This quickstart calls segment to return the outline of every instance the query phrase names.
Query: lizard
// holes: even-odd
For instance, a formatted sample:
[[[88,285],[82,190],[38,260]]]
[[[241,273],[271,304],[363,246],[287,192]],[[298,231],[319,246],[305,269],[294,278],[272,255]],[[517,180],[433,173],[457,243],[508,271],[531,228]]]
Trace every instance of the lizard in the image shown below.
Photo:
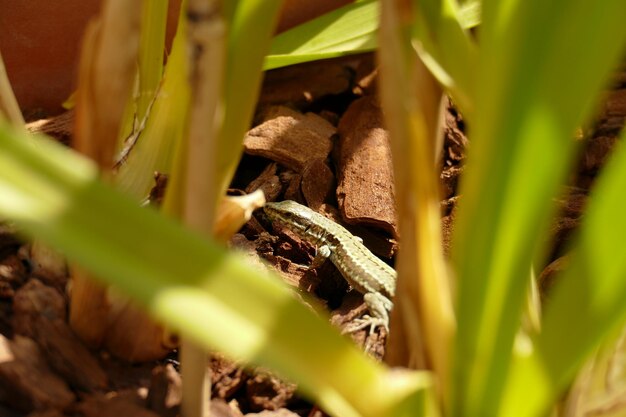
[[[395,270],[373,254],[370,250],[365,247],[361,238],[355,236],[342,226],[305,206],[290,200],[285,201],[265,203],[264,212],[271,222],[287,228],[304,240],[316,247],[316,255],[310,268],[318,267],[328,258],[336,267],[350,286],[362,294],[370,314],[356,320],[343,330],[348,334],[365,328],[370,326],[370,336],[378,325],[389,331],[389,314],[393,306],[392,299],[395,293],[396,281],[396,274]]]

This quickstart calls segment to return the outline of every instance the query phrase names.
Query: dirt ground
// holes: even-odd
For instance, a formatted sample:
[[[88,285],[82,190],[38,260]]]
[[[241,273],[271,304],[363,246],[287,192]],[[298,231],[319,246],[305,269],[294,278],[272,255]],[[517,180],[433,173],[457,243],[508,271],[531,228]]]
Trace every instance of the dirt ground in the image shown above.
[[[359,236],[374,253],[391,264],[398,249],[397,222],[394,209],[393,175],[388,133],[384,127],[376,90],[377,71],[373,54],[299,65],[267,73],[256,117],[244,143],[245,152],[230,191],[233,195],[263,189],[268,201],[294,199],[337,221]],[[67,323],[67,275],[52,274],[29,260],[29,243],[22,240],[9,223],[0,223],[0,416],[12,417],[109,416],[177,416],[180,399],[180,380],[176,350],[160,361],[131,365],[103,351],[90,351],[74,336]],[[296,291],[314,295],[330,309],[333,323],[341,327],[365,311],[361,296],[350,289],[330,262],[315,270],[308,269],[315,249],[287,230],[275,230],[259,213],[231,239],[231,245],[269,262]],[[577,172],[573,174],[561,197],[554,199],[560,212],[548,232],[551,251],[539,279],[542,297],[549,297],[554,273],[567,266],[568,244],[584,213],[585,202],[595,176],[609,154],[626,119],[626,71],[620,71],[607,94],[595,124],[572,140],[586,140]],[[215,416],[263,415],[268,416],[322,416],[324,412],[298,396],[297,387],[262,369],[244,369],[217,354],[211,356],[213,407]],[[444,245],[447,254],[457,201],[457,182],[462,173],[468,141],[462,116],[448,102],[441,167],[441,208]],[[29,129],[47,133],[71,145],[72,112],[31,123]],[[371,336],[372,356],[382,360],[386,335],[382,330]],[[353,334],[354,342],[362,346],[366,343],[366,330]]]

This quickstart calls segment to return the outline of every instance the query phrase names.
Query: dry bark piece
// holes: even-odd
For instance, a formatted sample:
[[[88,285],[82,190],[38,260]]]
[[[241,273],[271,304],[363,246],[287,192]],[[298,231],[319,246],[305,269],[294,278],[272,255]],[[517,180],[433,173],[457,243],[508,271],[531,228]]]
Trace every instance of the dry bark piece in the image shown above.
[[[176,417],[182,396],[182,381],[180,375],[170,363],[164,366],[158,366],[153,369],[151,378],[150,387],[147,400],[148,408],[160,415],[162,417]]]
[[[291,200],[299,202],[305,201],[304,200],[301,190],[302,175],[290,171],[284,173],[281,176],[281,181],[285,181],[287,185],[283,196],[285,200]]]
[[[616,90],[610,91],[604,105],[604,110],[603,115],[605,118],[612,117],[626,117],[626,89],[618,89]]]
[[[277,172],[277,163],[271,163],[265,168],[259,176],[249,183],[245,190],[245,192],[249,194],[259,189],[263,191],[267,201],[274,201],[282,191],[283,187]]]
[[[68,381],[75,388],[89,392],[103,389],[107,387],[108,381],[106,374],[92,354],[73,333],[65,321],[58,319],[51,320],[43,316],[35,323],[36,339],[45,355],[51,367]]]
[[[177,341],[176,337],[164,329],[162,325],[155,322],[146,312],[124,297],[119,296],[111,297],[112,292],[109,288],[109,298],[112,307],[108,314],[108,325],[103,343],[107,350],[117,357],[133,362],[141,362],[162,359],[176,346]]]
[[[286,406],[289,401],[293,398],[296,388],[296,384],[285,382],[268,372],[257,370],[254,376],[250,378],[246,381],[246,395],[251,411],[276,410]]]
[[[209,366],[211,370],[211,374],[212,396],[218,398],[224,399],[229,398],[244,385],[246,377],[241,366],[219,354],[216,353],[211,355]]]
[[[464,122],[461,114],[456,109],[449,99],[447,101],[444,124],[444,165],[457,165],[465,159],[467,149],[469,142],[464,132]]]
[[[55,116],[44,119],[37,120],[26,124],[26,129],[31,133],[42,133],[55,138],[59,141],[65,144],[70,144],[73,132],[74,116],[74,110],[70,110]]]
[[[234,249],[245,257],[249,264],[259,269],[266,269],[266,265],[261,259],[257,251],[257,242],[248,240],[244,235],[240,234],[236,234],[229,240],[229,246]]]
[[[36,411],[29,414],[25,417],[65,417],[66,415],[59,411],[58,410],[48,409],[49,410]],[[2,409],[0,406],[0,415],[4,416],[5,417],[11,417],[12,415],[13,414],[8,414],[10,415],[6,416],[2,413]]]
[[[140,405],[141,399],[137,398],[133,398],[126,395],[115,395],[109,395],[97,394],[88,396],[85,400],[77,405],[76,409],[81,416],[86,417],[119,417],[123,416],[142,417],[160,417],[158,414],[145,408]]]
[[[559,215],[553,221],[548,231],[548,241],[552,246],[552,252],[548,259],[555,259],[561,256],[570,248],[572,239],[581,222],[581,218],[583,214],[587,197],[583,190],[573,187],[567,187],[566,192],[560,197],[555,199]]]
[[[345,58],[341,59],[309,62],[268,71],[265,76],[259,100],[262,105],[290,103],[298,107],[308,104],[324,96],[341,94],[349,90],[351,86],[356,62],[354,58]]]
[[[244,417],[235,401],[228,403],[222,399],[218,398],[211,399],[210,409],[211,417]]]
[[[547,266],[544,269],[541,273],[538,278],[539,290],[541,298],[544,302],[549,298],[551,290],[555,283],[555,279],[560,273],[566,269],[571,261],[571,254],[566,254],[553,261]]]
[[[0,402],[7,404],[20,411],[27,412],[37,409],[64,409],[71,405],[75,399],[74,395],[69,389],[65,382],[50,370],[40,350],[33,340],[17,335],[12,342],[0,334]]]
[[[299,415],[288,409],[284,408],[282,408],[275,410],[265,410],[258,413],[248,413],[244,416],[249,417],[298,417]]]
[[[31,279],[15,293],[13,305],[14,316],[13,317],[13,325],[15,333],[33,338],[37,336],[37,322],[43,318],[65,320],[67,315],[66,312],[67,307],[65,299],[61,293],[54,288],[45,285],[40,281],[36,279]]]
[[[456,210],[452,209],[450,213],[442,218],[441,224],[442,226],[442,242],[444,254],[446,258],[450,256],[452,244],[452,238],[453,234],[456,215]]]
[[[28,247],[28,257],[32,270],[32,276],[42,281],[44,284],[49,285],[61,291],[65,290],[68,280],[68,269],[66,259],[64,255],[39,240],[34,240]]]
[[[3,292],[3,296],[14,296],[13,288],[17,288],[26,280],[27,276],[26,268],[17,254],[13,254],[2,259],[0,266],[0,283],[8,293]]]
[[[322,118],[312,113],[303,114],[283,106],[275,106],[268,109],[265,114],[265,121],[248,132],[244,140],[244,149],[248,154],[262,156],[275,161],[297,172],[301,173],[310,161],[317,159],[326,159],[332,148],[332,137],[336,132],[335,127]]]
[[[595,137],[590,139],[585,148],[582,160],[582,171],[586,173],[594,173],[602,167],[618,141],[617,137]]]
[[[0,221],[0,250],[4,250],[5,248],[19,245],[20,242],[17,236],[17,230],[12,224]]]
[[[316,211],[320,208],[323,203],[328,199],[332,192],[335,180],[334,175],[324,160],[314,160],[305,169],[302,175],[301,187],[302,193],[307,203],[308,207]]]
[[[377,93],[378,81],[378,67],[373,53],[369,53],[362,55],[362,59],[356,68],[355,81],[355,86],[353,89],[353,93],[359,95],[374,95]]]
[[[338,161],[337,160],[338,175],[337,197],[343,216],[348,223],[373,225],[397,236],[397,224],[394,200],[393,171],[388,133],[383,127],[383,118],[380,106],[375,97],[367,96],[353,102],[342,118],[338,130],[340,139]]]
[[[457,194],[457,188],[458,180],[463,170],[463,166],[445,166],[440,175],[440,181],[442,185],[442,196],[445,200]]]

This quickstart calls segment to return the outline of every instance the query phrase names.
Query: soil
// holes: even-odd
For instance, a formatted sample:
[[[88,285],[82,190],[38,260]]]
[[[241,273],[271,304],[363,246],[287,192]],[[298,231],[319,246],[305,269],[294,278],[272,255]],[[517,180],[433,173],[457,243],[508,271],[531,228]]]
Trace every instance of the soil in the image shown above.
[[[376,65],[371,53],[270,71],[266,77],[255,121],[244,142],[245,151],[230,192],[239,193],[263,189],[269,201],[291,199],[307,205],[351,229],[374,253],[391,264],[398,247],[398,233],[394,205],[393,175],[388,133],[384,128],[376,93]],[[65,416],[155,416],[172,417],[178,415],[181,391],[176,350],[160,361],[135,365],[113,357],[104,351],[88,350],[73,334],[67,323],[67,279],[30,262],[29,246],[8,223],[0,223],[0,416],[58,417]],[[315,250],[287,230],[275,230],[258,214],[229,243],[249,254],[250,258],[268,261],[296,291],[315,295],[331,312],[332,322],[340,327],[366,311],[361,296],[351,290],[330,262],[315,270],[308,269]],[[567,266],[568,244],[583,215],[586,198],[595,177],[614,145],[626,118],[626,70],[618,73],[593,126],[578,136],[586,141],[578,170],[556,202],[560,213],[548,231],[550,252],[546,265],[539,277],[542,297],[549,297],[555,272]],[[295,384],[282,381],[265,369],[245,369],[218,354],[211,355],[213,415],[321,416],[325,413],[299,396]],[[449,101],[444,126],[445,141],[441,166],[443,244],[447,254],[457,201],[457,183],[462,171],[468,143],[463,118]],[[45,132],[70,145],[72,112],[29,124],[29,130]],[[357,345],[373,345],[371,355],[383,359],[386,334],[380,330],[367,342],[365,330],[351,335]]]

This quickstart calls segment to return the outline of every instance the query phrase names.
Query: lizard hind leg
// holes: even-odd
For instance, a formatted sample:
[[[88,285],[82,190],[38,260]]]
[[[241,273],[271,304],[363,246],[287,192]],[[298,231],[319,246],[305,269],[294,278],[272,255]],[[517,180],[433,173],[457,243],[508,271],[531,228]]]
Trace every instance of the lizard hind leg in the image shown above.
[[[373,334],[377,326],[384,327],[388,332],[389,326],[389,311],[393,305],[389,299],[380,293],[368,293],[364,295],[364,300],[369,310],[370,315],[366,315],[353,321],[352,323],[345,327],[343,333],[352,333],[370,326],[369,335]]]

